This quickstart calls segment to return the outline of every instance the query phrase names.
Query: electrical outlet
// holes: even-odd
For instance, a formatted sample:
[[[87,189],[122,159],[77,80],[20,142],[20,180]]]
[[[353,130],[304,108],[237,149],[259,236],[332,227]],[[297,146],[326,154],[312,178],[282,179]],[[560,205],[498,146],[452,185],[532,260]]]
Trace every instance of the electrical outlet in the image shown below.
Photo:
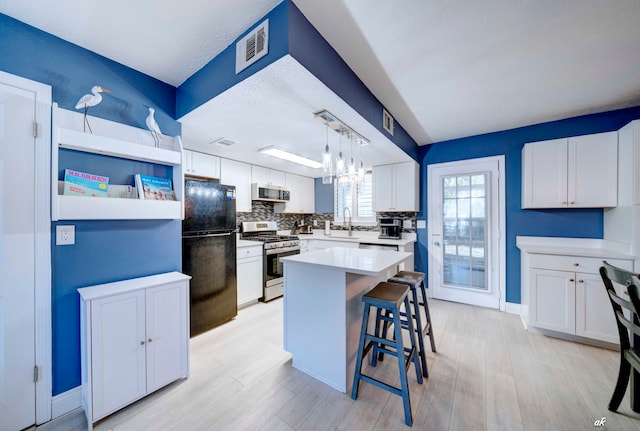
[[[56,245],[75,245],[75,225],[57,225],[56,228]]]

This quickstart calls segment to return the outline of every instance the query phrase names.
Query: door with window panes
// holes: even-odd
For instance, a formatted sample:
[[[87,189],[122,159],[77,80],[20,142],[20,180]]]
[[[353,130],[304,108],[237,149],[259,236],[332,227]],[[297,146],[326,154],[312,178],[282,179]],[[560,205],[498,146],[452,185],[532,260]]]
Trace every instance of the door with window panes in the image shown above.
[[[438,164],[428,166],[428,180],[430,185],[428,198],[429,224],[429,266],[430,286],[435,298],[499,309],[501,292],[500,283],[500,250],[499,246],[500,230],[499,180],[500,176],[499,161],[493,158]]]

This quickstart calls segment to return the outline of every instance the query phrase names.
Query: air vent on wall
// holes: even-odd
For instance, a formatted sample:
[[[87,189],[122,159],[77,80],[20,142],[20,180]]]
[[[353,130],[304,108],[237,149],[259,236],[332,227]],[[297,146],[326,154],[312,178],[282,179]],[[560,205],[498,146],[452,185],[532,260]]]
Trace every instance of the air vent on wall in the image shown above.
[[[383,108],[383,128],[391,135],[395,134],[394,133],[394,119],[389,113],[386,109]]]
[[[236,74],[243,70],[268,53],[268,19],[267,19],[253,30],[236,44]]]

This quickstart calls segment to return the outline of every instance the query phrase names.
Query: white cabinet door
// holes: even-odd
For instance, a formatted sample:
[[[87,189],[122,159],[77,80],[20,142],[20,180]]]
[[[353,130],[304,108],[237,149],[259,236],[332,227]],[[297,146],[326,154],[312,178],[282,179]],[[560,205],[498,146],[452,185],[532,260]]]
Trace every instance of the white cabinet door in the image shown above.
[[[251,180],[252,168],[250,164],[235,161],[223,158],[221,161],[220,183],[227,185],[234,185],[236,188],[236,212],[251,212],[252,208],[251,203]]]
[[[567,138],[525,144],[522,153],[523,174],[522,181],[522,208],[544,208],[567,207]]]
[[[91,305],[91,351],[93,383],[92,387],[93,403],[93,417],[95,421],[145,395],[146,391],[146,367],[145,296],[145,291],[137,291],[124,294],[107,297],[93,301]]]
[[[418,196],[418,192],[419,167],[417,163],[411,161],[393,165],[394,187],[394,194],[395,198],[394,211],[407,211],[411,212],[419,210]]]
[[[187,374],[188,368],[189,331],[188,300],[187,286],[183,283],[174,283],[146,290],[146,312],[147,380],[147,391],[151,392]]]
[[[617,203],[617,131],[530,143],[525,144],[522,153],[522,208],[594,208],[615,207]]]
[[[567,199],[570,207],[615,207],[617,203],[617,132],[608,132],[568,138],[568,186]]]
[[[575,274],[561,271],[538,269],[530,269],[530,293],[531,297],[530,312],[530,322],[532,326],[571,334],[575,334]]]
[[[275,204],[274,207],[275,212],[282,213],[314,213],[315,207],[315,188],[313,178],[305,177],[288,173],[285,174],[286,186],[290,191],[290,201],[282,204]]]
[[[285,176],[284,172],[263,167],[254,165],[251,165],[251,183],[257,183],[263,185],[273,185],[284,186],[286,182]]]
[[[263,296],[262,290],[263,284],[263,266],[262,247],[259,245],[260,255],[247,258],[242,258],[237,260],[237,284],[238,292],[237,296],[238,306],[257,300]]]
[[[189,150],[184,150],[186,166],[185,174],[189,175],[207,178],[213,178],[217,179],[220,178],[220,158],[215,156]]]
[[[393,165],[384,165],[380,166],[374,166],[372,170],[372,194],[373,210],[379,212],[393,211],[394,203],[394,190]]]
[[[418,188],[419,168],[416,162],[412,161],[389,165],[375,166],[372,171],[373,180],[372,196],[373,194],[373,207],[374,211],[382,212],[393,211],[409,211],[411,212],[419,210],[418,196]]]
[[[576,335],[618,344],[619,339],[616,322],[604,284],[600,276],[593,274],[576,273]]]

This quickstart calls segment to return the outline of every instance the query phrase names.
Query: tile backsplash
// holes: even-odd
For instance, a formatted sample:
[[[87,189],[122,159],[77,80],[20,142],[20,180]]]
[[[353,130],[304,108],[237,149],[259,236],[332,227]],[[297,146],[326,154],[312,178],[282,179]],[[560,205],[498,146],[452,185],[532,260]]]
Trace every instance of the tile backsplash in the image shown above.
[[[339,230],[343,230],[348,228],[341,223],[333,223],[334,217],[334,213],[296,214],[289,214],[275,213],[273,202],[257,201],[252,201],[252,212],[243,212],[237,213],[237,224],[239,229],[242,222],[249,221],[276,221],[278,225],[278,230],[288,230],[293,228],[295,221],[299,222],[304,221],[304,224],[308,224],[313,225],[314,220],[317,220],[317,228],[322,229],[326,220],[332,221],[332,229]],[[417,213],[411,212],[393,212],[391,213],[377,213],[376,219],[390,217],[399,218],[403,220],[411,220],[411,224],[412,228],[404,228],[403,232],[416,232],[416,219]],[[353,225],[353,230],[362,231],[378,231],[380,226],[357,226]]]

